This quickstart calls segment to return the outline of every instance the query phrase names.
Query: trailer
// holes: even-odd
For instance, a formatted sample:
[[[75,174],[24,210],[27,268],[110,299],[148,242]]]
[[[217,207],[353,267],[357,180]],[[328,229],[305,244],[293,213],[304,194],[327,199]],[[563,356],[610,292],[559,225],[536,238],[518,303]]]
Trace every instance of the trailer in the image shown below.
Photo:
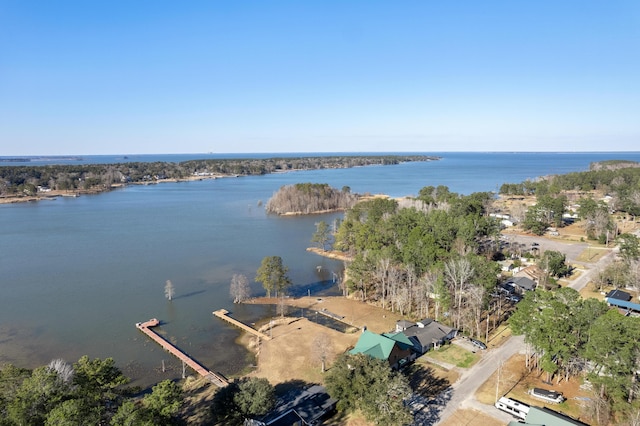
[[[522,420],[525,420],[530,408],[529,405],[523,403],[516,400],[505,397],[501,397],[495,404],[495,407],[514,416],[515,417]]]
[[[527,392],[532,396],[539,399],[552,403],[562,403],[565,399],[562,394],[553,390],[548,390],[540,388],[532,388]]]

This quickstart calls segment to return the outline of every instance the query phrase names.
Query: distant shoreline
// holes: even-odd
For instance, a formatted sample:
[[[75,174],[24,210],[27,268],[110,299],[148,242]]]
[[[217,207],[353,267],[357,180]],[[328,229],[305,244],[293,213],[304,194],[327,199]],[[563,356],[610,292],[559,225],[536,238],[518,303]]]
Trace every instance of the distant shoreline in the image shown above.
[[[234,175],[213,175],[211,176],[193,176],[178,179],[174,178],[166,179],[160,179],[149,182],[133,182],[126,184],[112,184],[110,188],[98,189],[99,188],[68,190],[53,190],[36,195],[28,196],[29,195],[21,196],[0,196],[0,204],[10,204],[54,200],[60,197],[78,197],[84,195],[95,195],[126,187],[129,185],[152,185],[164,183],[188,182],[224,178],[238,177]]]
[[[65,165],[37,166],[0,166],[0,178],[4,179],[9,188],[24,184],[25,189],[18,188],[21,193],[0,194],[0,204],[7,204],[53,200],[59,197],[74,197],[98,194],[131,185],[147,185],[170,182],[185,182],[234,177],[261,175],[309,170],[364,167],[375,165],[393,165],[416,161],[424,162],[441,160],[441,157],[421,155],[415,156],[352,156],[326,157],[272,158],[257,160],[192,160],[177,164],[169,163],[144,163],[146,168],[140,169],[139,163],[99,164],[75,165],[71,171]],[[50,180],[56,181],[61,176],[68,179],[65,175],[72,173],[76,180],[88,183],[91,178],[95,181],[87,188],[78,188],[59,190],[48,188],[36,178],[35,169],[50,173]],[[104,178],[118,172],[121,182],[106,184]],[[133,169],[138,172],[138,176],[132,179],[129,164],[134,164]],[[8,163],[19,159],[5,159]],[[27,185],[32,188],[27,192]],[[51,187],[56,186],[50,182]]]

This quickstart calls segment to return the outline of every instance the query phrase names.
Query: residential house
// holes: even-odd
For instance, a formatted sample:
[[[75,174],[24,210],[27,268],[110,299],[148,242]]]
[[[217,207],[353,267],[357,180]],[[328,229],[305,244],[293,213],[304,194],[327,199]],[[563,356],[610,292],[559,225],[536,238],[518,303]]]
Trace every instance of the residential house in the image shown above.
[[[587,424],[574,419],[565,415],[552,410],[546,407],[541,407],[531,406],[524,421],[513,421],[508,423],[508,426],[539,426],[543,425],[552,426],[588,426]]]
[[[509,289],[513,293],[517,294],[522,295],[528,291],[534,291],[537,285],[536,282],[529,278],[521,276],[522,277],[515,277],[511,278],[505,283],[504,283],[503,287]]]
[[[446,342],[454,338],[457,334],[457,330],[451,327],[446,326],[432,319],[427,318],[417,322],[413,322],[401,320],[396,323],[396,332],[402,332],[412,343],[413,349],[417,354],[421,355],[434,348],[437,348]]]
[[[640,304],[634,303],[627,301],[609,297],[605,297],[605,302],[610,306],[617,308],[623,315],[627,315],[636,316],[640,315]]]
[[[614,289],[607,293],[605,297],[608,298],[612,298],[617,300],[628,301],[626,302],[631,301],[632,297],[631,294],[628,293],[624,291],[616,289]]]
[[[415,356],[412,351],[413,343],[402,333],[397,332],[393,333],[377,334],[364,329],[354,348],[348,353],[357,354],[361,353],[377,359],[388,361],[391,368],[397,369],[408,362],[414,360]]]
[[[325,388],[319,385],[313,385],[309,387],[295,392],[289,398],[260,420],[252,419],[245,420],[244,426],[303,426],[314,425],[334,412],[337,401],[331,398],[326,392]]]

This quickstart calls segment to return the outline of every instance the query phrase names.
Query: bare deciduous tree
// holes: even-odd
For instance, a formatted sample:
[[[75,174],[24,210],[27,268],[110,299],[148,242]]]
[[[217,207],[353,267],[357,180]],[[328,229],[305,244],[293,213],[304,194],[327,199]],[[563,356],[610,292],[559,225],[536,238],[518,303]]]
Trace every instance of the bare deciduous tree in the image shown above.
[[[461,258],[453,259],[445,263],[444,272],[445,280],[450,288],[453,299],[452,307],[455,313],[456,323],[456,328],[460,328],[462,302],[464,290],[473,274],[474,270],[468,258],[460,257]]]
[[[484,287],[476,285],[470,285],[467,290],[467,306],[471,313],[474,319],[476,331],[476,335],[479,339],[481,336],[481,332],[480,327],[484,305],[485,295],[486,291]],[[488,317],[487,320],[488,323]]]
[[[171,280],[167,280],[164,288],[165,296],[170,302],[173,298],[175,293],[175,290]]]
[[[333,344],[331,339],[326,333],[320,333],[316,335],[311,344],[311,357],[313,361],[321,364],[321,372],[325,372],[326,363],[330,360],[329,359],[333,352]]]
[[[245,275],[239,274],[233,274],[230,285],[230,294],[233,298],[233,303],[241,303],[250,297],[250,291],[248,279]]]

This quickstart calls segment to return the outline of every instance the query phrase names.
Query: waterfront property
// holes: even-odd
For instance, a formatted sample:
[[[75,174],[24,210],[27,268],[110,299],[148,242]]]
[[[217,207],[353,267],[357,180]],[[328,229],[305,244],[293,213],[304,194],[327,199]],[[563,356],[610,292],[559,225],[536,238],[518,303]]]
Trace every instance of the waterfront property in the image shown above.
[[[374,358],[387,361],[392,368],[396,369],[415,359],[415,355],[412,352],[413,343],[402,333],[393,333],[377,334],[364,329],[354,349],[348,352],[352,354],[357,354],[361,353]]]
[[[191,368],[201,376],[207,378],[210,382],[219,387],[223,387],[228,385],[227,381],[224,377],[205,368],[192,358],[172,344],[153,331],[152,328],[158,326],[160,323],[158,319],[154,318],[150,320],[142,323],[136,323],[136,327],[170,353],[175,356]]]
[[[229,316],[229,311],[223,309],[219,309],[221,310],[214,311],[213,314],[218,317],[252,334],[265,340],[271,340],[271,337],[254,329],[243,323]]]
[[[432,319],[427,318],[417,322],[413,322],[401,320],[396,323],[396,332],[401,332],[412,342],[413,349],[417,354],[421,355],[432,349],[436,349],[443,344],[453,339],[458,334],[456,329],[442,324]]]

